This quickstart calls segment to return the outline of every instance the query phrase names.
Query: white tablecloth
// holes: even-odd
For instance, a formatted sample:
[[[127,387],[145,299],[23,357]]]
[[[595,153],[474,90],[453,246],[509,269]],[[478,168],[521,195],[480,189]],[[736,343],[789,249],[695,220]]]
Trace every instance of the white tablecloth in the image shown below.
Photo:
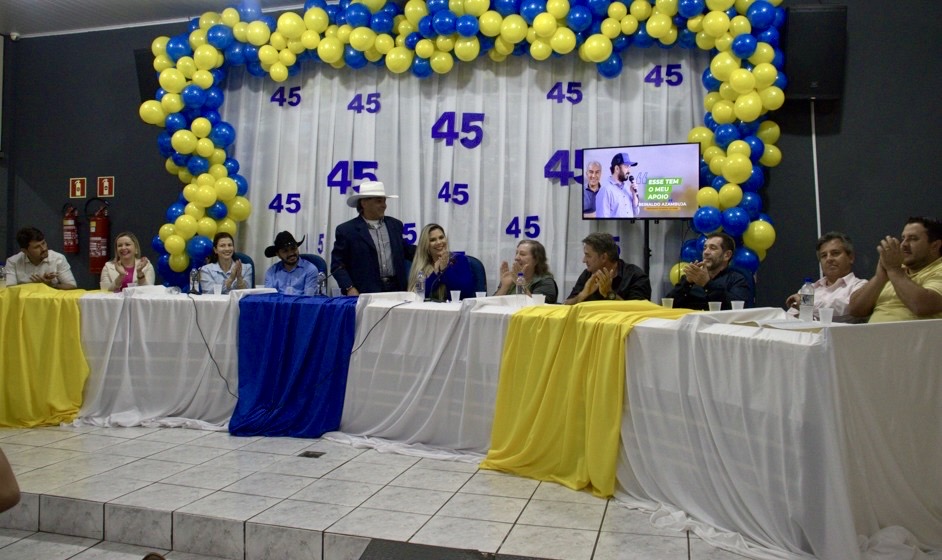
[[[239,309],[238,300],[244,295],[272,290],[239,290],[227,295],[201,295],[171,294],[163,287],[131,288],[120,294],[94,293],[80,299],[83,347],[90,369],[90,373],[77,423],[105,426],[163,425],[222,430],[226,428],[237,399],[238,380],[237,343]]]
[[[515,296],[466,299],[459,303],[412,302],[411,293],[361,295],[357,308],[357,334],[349,369],[340,431],[348,436],[379,438],[386,444],[404,444],[431,452],[435,449],[480,456],[489,448],[498,376],[504,340],[512,313],[520,307],[521,300]]]
[[[700,535],[758,558],[921,558],[912,547],[890,541],[904,539],[942,550],[942,365],[942,320],[874,325],[841,325],[808,331],[727,323],[750,318],[761,323],[772,318],[723,313],[690,315],[678,321],[651,320],[635,327],[628,341],[626,412],[622,423],[623,452],[619,466],[617,499],[657,509],[662,526],[694,527]]]

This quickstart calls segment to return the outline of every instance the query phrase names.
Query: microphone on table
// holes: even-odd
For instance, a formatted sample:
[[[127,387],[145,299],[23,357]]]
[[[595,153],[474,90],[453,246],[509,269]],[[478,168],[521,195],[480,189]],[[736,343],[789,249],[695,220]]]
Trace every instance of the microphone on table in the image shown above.
[[[317,278],[319,295],[327,295],[326,290],[327,280],[334,276],[334,274],[344,268],[343,264],[341,264],[328,274],[325,275],[323,272],[319,272]]]

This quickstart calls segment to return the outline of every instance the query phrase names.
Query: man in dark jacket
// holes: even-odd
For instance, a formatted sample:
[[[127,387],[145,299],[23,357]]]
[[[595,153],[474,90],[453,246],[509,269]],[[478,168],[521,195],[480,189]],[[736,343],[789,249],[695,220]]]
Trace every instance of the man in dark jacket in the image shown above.
[[[708,309],[708,302],[722,302],[722,309],[731,309],[731,301],[744,301],[747,307],[751,307],[755,299],[754,284],[743,272],[730,266],[736,243],[728,234],[718,233],[709,236],[704,246],[701,261],[687,264],[684,268],[680,281],[665,297],[674,298],[674,307],[703,310]]]

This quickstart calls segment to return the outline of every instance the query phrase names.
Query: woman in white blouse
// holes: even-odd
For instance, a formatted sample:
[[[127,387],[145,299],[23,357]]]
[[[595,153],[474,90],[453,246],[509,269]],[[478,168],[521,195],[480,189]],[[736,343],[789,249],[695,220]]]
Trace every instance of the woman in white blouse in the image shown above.
[[[153,285],[155,281],[155,271],[147,258],[141,256],[140,245],[135,235],[130,232],[123,232],[118,234],[115,240],[114,259],[106,263],[101,273],[100,281],[102,289],[114,292],[118,292],[131,285]]]
[[[210,256],[210,263],[200,268],[200,283],[203,294],[214,294],[214,286],[221,285],[221,293],[225,294],[234,289],[243,289],[248,288],[250,284],[245,278],[251,278],[254,273],[252,265],[247,263],[243,264],[240,260],[234,257],[235,252],[233,238],[229,233],[221,232],[215,235],[214,240],[213,255]]]

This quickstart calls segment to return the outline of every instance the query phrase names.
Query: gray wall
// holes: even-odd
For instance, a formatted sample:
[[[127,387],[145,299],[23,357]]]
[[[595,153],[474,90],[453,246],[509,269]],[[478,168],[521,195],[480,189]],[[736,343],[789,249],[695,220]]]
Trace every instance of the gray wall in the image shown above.
[[[148,254],[150,239],[164,221],[164,212],[181,188],[178,180],[163,171],[163,162],[156,149],[156,128],[142,123],[136,115],[140,102],[133,50],[148,47],[155,36],[184,32],[185,24],[21,40],[7,43],[4,125],[6,159],[0,160],[0,198],[4,205],[5,254],[16,252],[12,231],[27,223],[45,230],[52,247],[61,247],[60,209],[67,200],[67,179],[72,176],[116,175],[118,194],[112,201],[112,232],[130,230],[139,234]],[[942,87],[942,75],[934,71],[933,60],[942,49],[939,25],[913,23],[942,21],[942,4],[922,1],[917,9],[887,10],[885,1],[857,0],[848,3],[848,39],[845,95],[840,102],[815,104],[822,230],[843,230],[855,239],[858,249],[856,273],[869,278],[875,265],[877,239],[886,234],[898,235],[906,218],[914,214],[942,216],[942,206],[930,165],[940,158],[934,133],[942,130],[942,112],[933,106]],[[758,272],[758,300],[761,305],[780,306],[805,276],[817,276],[814,242],[817,236],[815,211],[810,102],[792,101],[773,116],[784,132],[779,144],[784,156],[783,163],[772,171],[764,194],[765,210],[774,221],[778,238]],[[90,289],[98,285],[89,273],[85,247],[88,231],[82,231],[83,253],[71,259],[79,284]]]

